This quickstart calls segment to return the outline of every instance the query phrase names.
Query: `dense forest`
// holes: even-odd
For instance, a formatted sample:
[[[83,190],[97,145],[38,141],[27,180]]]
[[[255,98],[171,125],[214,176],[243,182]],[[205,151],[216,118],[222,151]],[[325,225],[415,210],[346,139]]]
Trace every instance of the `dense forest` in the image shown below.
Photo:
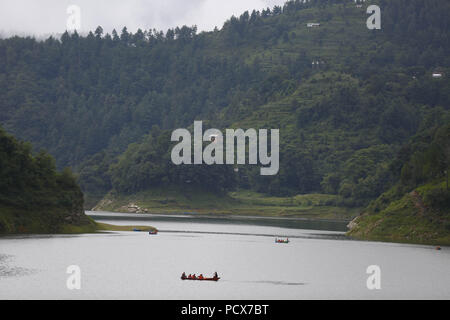
[[[7,135],[0,127],[0,233],[47,233],[95,230],[96,226],[84,215],[83,202],[83,195],[71,171],[67,168],[61,172],[56,171],[53,158],[43,151],[33,156],[30,144],[18,141],[14,137]]]
[[[216,192],[245,189],[278,196],[312,193],[339,194],[339,206],[364,206],[401,183],[403,191],[426,183],[433,179],[445,179],[449,169],[448,142],[450,138],[445,126],[450,123],[450,2],[443,0],[374,0],[382,9],[382,30],[367,30],[367,3],[360,7],[350,0],[318,0],[305,3],[297,0],[260,11],[246,12],[227,21],[220,30],[198,33],[196,27],[183,26],[165,31],[142,30],[132,33],[125,28],[106,35],[101,27],[86,35],[65,32],[61,37],[38,41],[32,38],[14,37],[0,40],[0,124],[9,132],[22,139],[32,142],[36,150],[44,149],[54,156],[59,169],[70,165],[77,174],[80,185],[92,204],[111,191],[128,194],[166,185],[193,186]],[[259,176],[259,167],[242,165],[237,173],[232,166],[174,166],[170,161],[170,132],[177,128],[190,128],[195,120],[203,120],[205,126],[217,128],[280,128],[280,173],[272,177]],[[321,23],[319,27],[307,28],[309,22]],[[448,203],[448,190],[439,196]],[[443,77],[433,78],[432,73],[441,73]],[[432,140],[439,133],[439,140]]]

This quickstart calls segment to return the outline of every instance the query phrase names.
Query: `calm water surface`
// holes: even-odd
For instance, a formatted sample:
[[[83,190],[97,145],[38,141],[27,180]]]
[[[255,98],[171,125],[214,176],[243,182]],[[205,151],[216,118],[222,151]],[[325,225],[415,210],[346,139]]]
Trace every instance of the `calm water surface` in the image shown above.
[[[150,216],[96,212],[89,212],[98,221],[120,225],[153,225],[161,231],[156,237],[138,232],[116,232],[70,236],[17,236],[0,238],[0,299],[254,299],[450,299],[450,249],[445,247],[440,252],[429,246],[366,242],[349,240],[344,237],[345,223],[328,221],[316,222],[287,219],[239,218],[209,218],[192,215],[180,216]],[[369,265],[378,265],[381,269],[381,290],[368,290],[366,285],[367,277],[366,270]],[[69,265],[78,265],[81,269],[81,290],[68,290],[66,284],[68,276],[66,270]],[[216,270],[222,278],[219,282],[180,281],[179,277],[182,272],[210,275]],[[290,237],[290,244],[276,244],[273,239],[277,237]]]

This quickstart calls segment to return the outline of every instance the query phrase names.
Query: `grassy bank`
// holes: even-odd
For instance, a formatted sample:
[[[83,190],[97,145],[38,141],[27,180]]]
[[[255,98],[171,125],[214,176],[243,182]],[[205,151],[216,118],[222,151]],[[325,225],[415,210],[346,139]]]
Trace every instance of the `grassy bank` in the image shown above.
[[[137,230],[145,232],[154,231],[158,230],[157,229],[153,227],[149,226],[119,226],[102,223],[97,223],[97,230],[100,231],[133,231]]]
[[[118,226],[102,223],[95,222],[91,217],[83,216],[82,223],[70,224],[66,223],[60,224],[56,224],[51,220],[55,215],[55,213],[50,211],[33,212],[27,211],[18,211],[15,209],[4,207],[0,207],[0,224],[2,228],[0,235],[15,234],[73,234],[94,233],[104,231],[133,231],[136,229],[143,231],[152,231],[157,230],[153,227],[149,226]]]
[[[129,196],[108,194],[94,209],[116,212],[133,212],[132,206],[139,207],[140,212],[164,214],[169,213],[176,213],[180,214],[187,213],[241,215],[286,217],[298,217],[316,219],[330,219],[349,220],[359,214],[361,208],[346,208],[333,205],[337,200],[337,196],[320,194],[299,195],[291,197],[269,197],[265,195],[249,191],[234,192],[222,195],[194,190],[154,189]]]
[[[357,239],[406,243],[428,244],[435,245],[450,245],[450,220],[448,211],[436,209],[433,205],[426,200],[429,199],[429,193],[436,189],[443,187],[438,184],[429,184],[404,195],[401,199],[391,202],[383,209],[376,213],[368,212],[352,221],[353,226],[348,233],[349,236]]]
[[[81,213],[74,217],[68,214],[65,208],[60,209],[56,208],[22,209],[15,208],[4,205],[0,207],[0,234],[66,234],[89,233],[97,231],[96,223],[90,218]]]

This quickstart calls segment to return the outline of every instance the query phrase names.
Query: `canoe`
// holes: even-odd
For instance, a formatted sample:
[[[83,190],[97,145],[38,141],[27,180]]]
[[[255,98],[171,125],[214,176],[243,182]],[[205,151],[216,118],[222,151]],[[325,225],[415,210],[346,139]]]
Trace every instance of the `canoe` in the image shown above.
[[[196,279],[185,277],[181,277],[181,280],[185,280],[202,281],[217,281],[221,278],[220,277],[214,278],[202,278],[204,279],[194,278]]]
[[[286,244],[290,242],[289,240],[275,240],[275,243],[286,243]]]

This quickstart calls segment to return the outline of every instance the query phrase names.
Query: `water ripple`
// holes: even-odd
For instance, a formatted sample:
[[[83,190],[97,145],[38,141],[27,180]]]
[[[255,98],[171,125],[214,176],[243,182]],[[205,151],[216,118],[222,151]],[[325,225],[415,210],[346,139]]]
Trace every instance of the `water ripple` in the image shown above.
[[[25,276],[33,274],[37,272],[37,270],[33,269],[24,268],[22,267],[10,266],[9,262],[13,259],[13,256],[4,254],[0,254],[0,278],[5,277],[12,277]]]
[[[301,286],[306,285],[306,283],[296,282],[275,281],[265,280],[246,281],[230,281],[228,280],[230,282],[250,283],[271,284],[276,285],[297,286]],[[223,280],[225,282],[227,282],[227,280]]]

